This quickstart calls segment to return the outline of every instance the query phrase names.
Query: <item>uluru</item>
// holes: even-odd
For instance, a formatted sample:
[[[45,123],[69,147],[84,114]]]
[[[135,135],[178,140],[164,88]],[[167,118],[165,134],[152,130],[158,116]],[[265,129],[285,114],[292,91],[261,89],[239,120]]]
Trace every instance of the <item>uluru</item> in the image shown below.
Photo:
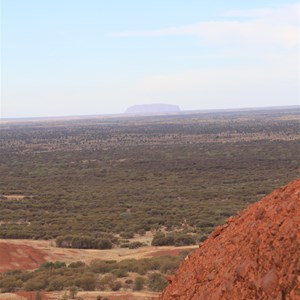
[[[198,249],[188,256],[179,268],[176,274],[168,278],[169,284],[160,296],[161,300],[174,299],[184,300],[189,299],[200,300],[235,299],[240,300],[245,299],[300,299],[300,178],[276,190],[256,203],[251,205],[237,215],[229,218],[223,226],[217,227],[207,240],[200,244]]]
[[[135,105],[130,107],[126,109],[125,113],[128,114],[157,114],[155,113],[162,114],[169,113],[180,112],[181,111],[179,107],[180,106],[169,104],[162,104],[156,103],[154,104],[149,104]]]

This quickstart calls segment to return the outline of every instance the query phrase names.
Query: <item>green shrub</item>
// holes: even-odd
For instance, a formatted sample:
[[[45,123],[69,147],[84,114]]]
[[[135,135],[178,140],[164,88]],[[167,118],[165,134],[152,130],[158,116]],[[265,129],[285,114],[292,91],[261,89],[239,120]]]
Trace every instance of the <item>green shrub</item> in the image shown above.
[[[97,241],[97,248],[100,249],[111,249],[112,247],[112,242],[110,240],[106,239],[101,239]]]
[[[50,279],[48,285],[47,290],[50,291],[58,291],[63,290],[64,286],[64,277],[62,276],[59,277],[55,276],[55,277]]]
[[[96,277],[94,275],[90,274],[85,274],[80,278],[80,282],[79,287],[86,291],[91,291],[95,290],[96,284]]]
[[[129,249],[134,249],[145,246],[145,244],[137,241],[130,243],[128,246]]]
[[[172,260],[174,261],[169,260],[169,261],[162,263],[162,265],[160,267],[160,272],[164,273],[165,274],[173,274],[178,268],[179,264],[179,260]]]
[[[84,249],[111,249],[113,245],[111,240],[107,238],[97,238],[90,236],[65,235],[67,236],[60,236],[56,238],[56,243],[57,247],[73,248]]]
[[[110,284],[116,280],[116,276],[112,274],[108,274],[104,275],[100,280],[99,283],[98,287],[99,285],[100,290],[104,290],[108,287],[110,287]]]
[[[133,290],[135,291],[139,291],[143,289],[144,288],[145,280],[144,278],[139,276],[140,277],[136,277],[134,281],[134,283]]]
[[[63,262],[55,261],[57,262],[47,262],[41,265],[39,269],[43,270],[44,269],[54,269],[65,268],[66,266],[67,265]]]
[[[86,265],[85,263],[81,261],[76,261],[78,262],[73,262],[68,265],[68,268],[82,268],[86,266]]]
[[[119,235],[124,239],[130,239],[134,237],[134,232],[130,231],[125,231],[127,232],[123,232]]]
[[[128,275],[127,271],[123,269],[114,269],[110,272],[113,274],[118,278],[120,278],[127,277]]]
[[[48,282],[46,278],[43,277],[45,276],[36,276],[36,277],[29,279],[24,285],[24,289],[28,291],[30,291],[43,290],[47,288],[48,284]]]
[[[125,283],[130,285],[131,283],[132,285],[133,281],[132,279],[127,279],[126,278]]]
[[[150,273],[148,277],[147,284],[150,290],[154,291],[155,292],[160,292],[167,286],[168,282],[166,278],[162,275],[159,273]]]
[[[0,280],[0,287],[3,293],[4,292],[13,292],[17,290],[18,288],[22,287],[23,283],[20,279],[18,279],[14,276],[8,275],[8,276],[1,279]]]
[[[179,246],[193,245],[196,244],[196,240],[195,237],[192,236],[187,234],[179,233],[171,233],[166,235],[164,234],[158,233],[160,234],[156,234],[153,238],[152,243],[153,246],[166,246],[170,245]]]
[[[151,246],[163,246],[174,245],[174,237],[170,235],[168,236],[167,236],[163,234],[158,234],[154,236],[151,244],[153,245]]]
[[[119,281],[114,281],[110,283],[110,287],[112,291],[116,291],[120,290],[121,286],[122,288],[122,283]]]
[[[187,235],[182,234],[182,235],[175,236],[174,241],[174,245],[177,246],[196,245],[196,241],[195,237],[185,234]]]
[[[102,274],[111,272],[112,270],[117,268],[117,263],[114,261],[105,261],[97,259],[96,260],[92,260],[90,264],[90,269],[95,273],[102,273]]]

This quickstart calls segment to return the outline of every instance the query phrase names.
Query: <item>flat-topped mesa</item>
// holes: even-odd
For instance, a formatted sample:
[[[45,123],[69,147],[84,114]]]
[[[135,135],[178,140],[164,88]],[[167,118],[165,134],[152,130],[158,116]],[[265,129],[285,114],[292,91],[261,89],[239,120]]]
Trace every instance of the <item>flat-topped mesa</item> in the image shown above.
[[[128,114],[154,114],[158,113],[159,114],[172,113],[179,112],[181,111],[179,107],[180,106],[168,104],[162,104],[154,103],[156,104],[151,104],[135,105],[130,107],[126,109],[125,113]]]
[[[236,216],[229,218],[223,226],[217,227],[207,240],[198,246],[200,247],[186,258],[175,275],[169,278],[169,284],[159,299],[202,300],[235,299],[239,300],[254,299],[300,299],[300,178],[281,188],[276,190],[256,203],[251,205]]]

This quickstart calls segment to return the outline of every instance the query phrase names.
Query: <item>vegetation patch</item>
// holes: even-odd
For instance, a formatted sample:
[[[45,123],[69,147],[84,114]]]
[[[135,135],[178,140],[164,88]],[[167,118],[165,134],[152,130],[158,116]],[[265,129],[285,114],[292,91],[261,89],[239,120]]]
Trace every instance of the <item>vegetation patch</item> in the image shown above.
[[[40,290],[49,291],[59,291],[63,290],[76,291],[80,290],[89,291],[97,290],[108,291],[117,291],[121,289],[138,291],[144,289],[156,292],[162,290],[165,286],[167,281],[165,277],[167,275],[173,274],[187,253],[181,255],[177,256],[164,256],[137,260],[133,259],[124,260],[119,262],[113,261],[94,260],[88,265],[80,261],[71,263],[67,266],[64,262],[47,262],[43,264],[35,271],[12,271],[0,274],[0,288],[1,292],[13,292],[22,290],[29,291],[36,291]]]

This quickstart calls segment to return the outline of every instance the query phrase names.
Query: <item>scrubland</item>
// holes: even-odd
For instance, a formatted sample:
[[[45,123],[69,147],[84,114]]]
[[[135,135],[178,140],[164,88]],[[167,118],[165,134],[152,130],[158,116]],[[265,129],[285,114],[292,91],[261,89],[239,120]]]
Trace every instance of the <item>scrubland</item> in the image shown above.
[[[235,112],[175,114],[166,116],[94,118],[89,119],[13,122],[6,122],[1,125],[0,158],[0,239],[24,239],[47,240],[59,247],[95,249],[137,248],[151,246],[178,246],[195,245],[206,239],[216,226],[222,224],[226,218],[256,201],[277,187],[285,184],[299,175],[300,155],[299,111],[293,109]],[[93,273],[90,265],[81,265],[71,270],[68,265],[55,268],[48,264],[48,269],[37,270],[35,274],[53,272],[68,274],[84,268],[84,273],[95,277],[97,287],[102,279],[98,272]],[[164,272],[161,265],[136,276],[157,276],[169,274],[170,270]],[[118,262],[112,261],[114,269],[107,272],[117,281],[122,272]],[[126,279],[133,281],[126,284],[133,289],[134,279],[126,278],[119,288],[123,290]],[[23,272],[13,275],[21,278],[23,288],[25,283]],[[144,278],[144,287],[149,289],[149,278]],[[0,276],[0,289],[4,279],[13,274]],[[183,257],[178,256],[177,265]]]

